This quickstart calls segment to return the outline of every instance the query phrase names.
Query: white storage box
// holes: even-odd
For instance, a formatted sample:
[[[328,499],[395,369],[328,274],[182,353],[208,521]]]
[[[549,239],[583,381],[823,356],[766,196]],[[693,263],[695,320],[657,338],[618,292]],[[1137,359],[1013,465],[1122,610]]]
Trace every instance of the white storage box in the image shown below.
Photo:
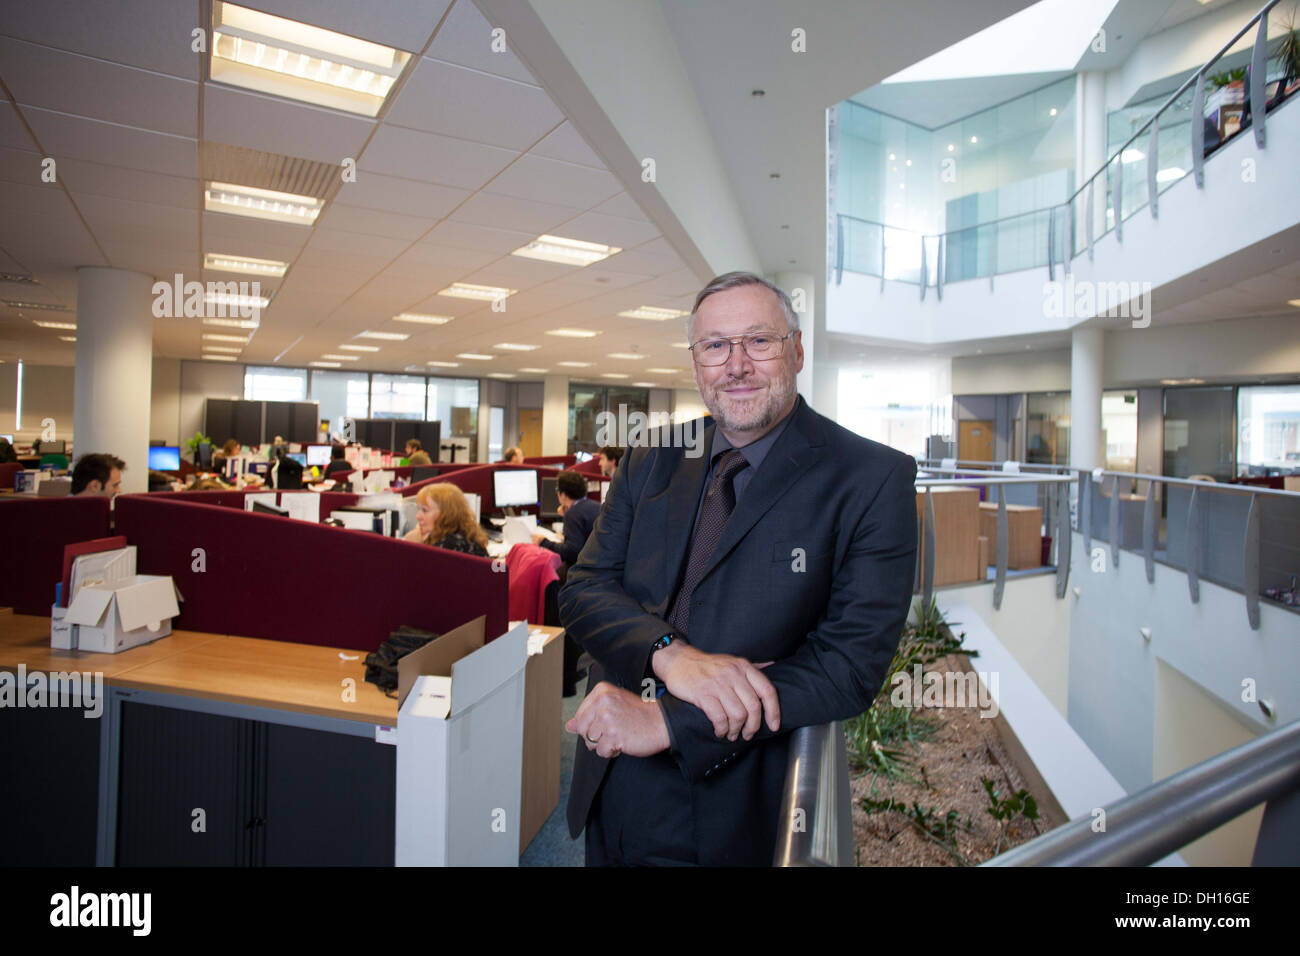
[[[524,692],[528,629],[524,623],[484,645],[484,618],[479,618],[405,656],[399,663],[399,715],[397,737],[397,789],[395,861],[398,866],[517,866],[519,857],[522,768]]]
[[[171,620],[179,613],[178,594],[171,576],[136,575],[136,547],[128,547],[78,556],[74,561],[71,578],[72,598],[66,609],[56,608],[52,610],[51,646],[101,653],[115,653],[150,642],[171,633]]]

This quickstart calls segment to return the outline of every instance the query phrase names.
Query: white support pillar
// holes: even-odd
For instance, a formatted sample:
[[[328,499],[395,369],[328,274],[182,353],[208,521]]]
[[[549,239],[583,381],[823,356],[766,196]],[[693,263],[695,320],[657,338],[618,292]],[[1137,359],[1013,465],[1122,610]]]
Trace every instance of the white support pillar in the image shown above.
[[[568,447],[569,377],[560,375],[545,375],[543,383],[542,455],[567,455]]]
[[[1071,353],[1071,404],[1070,463],[1072,467],[1090,470],[1104,465],[1105,460],[1102,442],[1101,407],[1104,364],[1104,331],[1098,327],[1081,327],[1073,330]]]
[[[75,356],[73,433],[76,457],[88,453],[110,453],[124,460],[128,467],[123,473],[122,492],[147,492],[149,432],[152,396],[153,277],[142,273],[103,267],[79,267],[77,275],[77,338]]]
[[[818,298],[818,288],[812,273],[787,271],[777,273],[771,280],[790,296],[798,317],[804,354],[804,366],[797,378],[797,388],[807,402],[812,403],[814,399],[814,379],[815,361],[814,352],[816,305]]]
[[[1076,82],[1075,120],[1076,124],[1075,189],[1081,188],[1090,176],[1099,171],[1107,159],[1107,113],[1105,97],[1105,73],[1101,71],[1087,71],[1077,74]],[[1106,181],[1104,177],[1097,181],[1093,202],[1093,235],[1096,240],[1105,232],[1107,200],[1105,193]],[[1077,211],[1080,217],[1076,224],[1076,248],[1083,248],[1085,241],[1084,207],[1082,202]]]

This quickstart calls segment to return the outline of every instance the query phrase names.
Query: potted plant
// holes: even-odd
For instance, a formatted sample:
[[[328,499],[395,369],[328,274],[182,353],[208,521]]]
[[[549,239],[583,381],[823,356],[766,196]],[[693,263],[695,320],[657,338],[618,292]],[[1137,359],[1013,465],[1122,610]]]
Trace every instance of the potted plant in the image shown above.
[[[186,441],[186,448],[190,451],[192,460],[197,466],[198,462],[198,448],[201,443],[211,443],[211,439],[207,436],[203,435],[201,431],[196,431],[195,435]]]
[[[1285,70],[1280,85],[1286,96],[1300,88],[1300,31],[1296,29],[1294,14],[1287,32],[1283,36],[1275,54]]]

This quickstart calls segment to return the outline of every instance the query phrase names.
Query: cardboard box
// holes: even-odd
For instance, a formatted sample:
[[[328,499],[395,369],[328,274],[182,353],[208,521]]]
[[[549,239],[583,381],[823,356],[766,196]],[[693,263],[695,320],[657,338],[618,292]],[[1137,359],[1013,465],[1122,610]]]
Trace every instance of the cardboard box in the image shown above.
[[[52,610],[51,641],[66,642],[67,648],[100,653],[115,653],[147,643],[171,633],[171,619],[179,614],[178,593],[170,576],[136,575],[136,547],[128,547],[82,555],[75,559],[72,571],[72,597],[66,608]],[[64,610],[60,621],[56,610]]]
[[[516,866],[520,843],[525,668],[527,663],[528,626],[522,623],[491,642],[484,643],[484,617],[480,617],[403,657],[399,663],[395,859],[397,866]]]

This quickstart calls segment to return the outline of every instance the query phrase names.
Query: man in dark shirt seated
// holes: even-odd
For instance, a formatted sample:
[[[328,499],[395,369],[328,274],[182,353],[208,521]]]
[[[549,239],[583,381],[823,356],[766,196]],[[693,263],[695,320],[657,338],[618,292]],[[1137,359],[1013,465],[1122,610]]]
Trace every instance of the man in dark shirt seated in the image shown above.
[[[587,496],[587,478],[570,469],[560,473],[556,482],[559,511],[563,518],[563,542],[558,544],[548,540],[542,532],[533,532],[533,541],[540,546],[559,553],[564,564],[569,565],[575,563],[593,528],[601,506]]]
[[[353,470],[352,465],[345,459],[345,447],[341,445],[333,445],[331,452],[331,460],[329,464],[325,469],[323,477],[328,478],[333,474],[337,472],[349,472]]]

